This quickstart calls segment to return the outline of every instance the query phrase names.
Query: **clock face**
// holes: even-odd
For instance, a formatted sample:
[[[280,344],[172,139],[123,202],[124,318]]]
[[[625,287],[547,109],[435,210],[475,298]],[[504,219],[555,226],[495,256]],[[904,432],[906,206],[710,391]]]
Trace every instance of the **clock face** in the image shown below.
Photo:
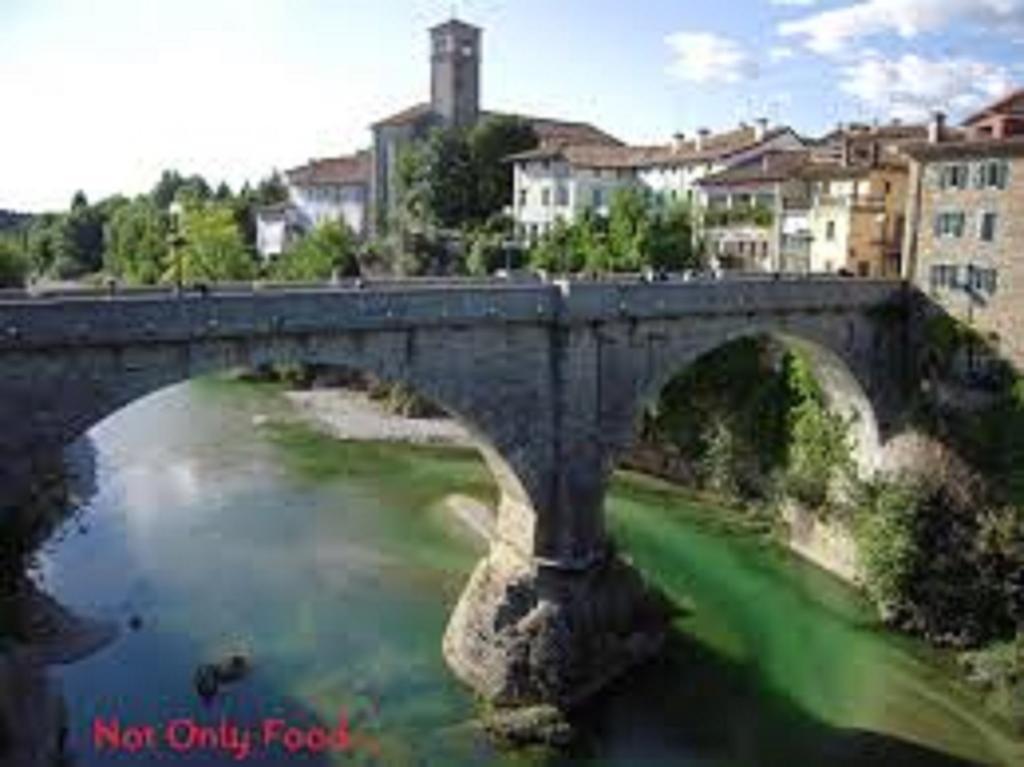
[[[463,57],[471,57],[473,54],[473,46],[469,44],[464,44],[461,50]]]

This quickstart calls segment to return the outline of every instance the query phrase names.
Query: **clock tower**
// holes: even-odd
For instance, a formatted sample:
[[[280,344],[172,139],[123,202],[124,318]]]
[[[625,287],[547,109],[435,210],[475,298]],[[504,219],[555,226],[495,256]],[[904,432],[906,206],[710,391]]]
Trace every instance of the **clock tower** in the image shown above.
[[[476,123],[479,116],[480,92],[480,57],[481,29],[457,20],[453,19],[431,29],[431,103],[433,110],[450,126],[469,127]]]

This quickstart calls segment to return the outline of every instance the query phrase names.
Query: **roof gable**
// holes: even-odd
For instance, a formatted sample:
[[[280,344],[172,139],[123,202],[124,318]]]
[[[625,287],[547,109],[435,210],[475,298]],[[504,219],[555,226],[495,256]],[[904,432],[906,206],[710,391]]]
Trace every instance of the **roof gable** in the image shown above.
[[[973,114],[964,121],[964,126],[970,126],[992,115],[1024,116],[1024,87],[1013,92],[996,102]]]

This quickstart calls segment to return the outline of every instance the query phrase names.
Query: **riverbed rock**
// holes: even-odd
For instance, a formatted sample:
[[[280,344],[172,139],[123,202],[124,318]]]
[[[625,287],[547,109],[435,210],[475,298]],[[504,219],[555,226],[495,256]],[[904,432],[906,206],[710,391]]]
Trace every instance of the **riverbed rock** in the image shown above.
[[[635,570],[614,556],[583,572],[556,570],[531,563],[499,543],[475,570],[451,618],[443,642],[444,656],[456,675],[492,703],[502,707],[548,705],[567,711],[633,666],[655,655],[661,647],[672,612],[665,601],[649,589]]]
[[[551,705],[512,708],[496,708],[486,714],[483,719],[484,730],[497,740],[512,746],[519,746],[537,744],[555,747],[563,747],[569,745],[573,738],[573,729],[562,711]]]

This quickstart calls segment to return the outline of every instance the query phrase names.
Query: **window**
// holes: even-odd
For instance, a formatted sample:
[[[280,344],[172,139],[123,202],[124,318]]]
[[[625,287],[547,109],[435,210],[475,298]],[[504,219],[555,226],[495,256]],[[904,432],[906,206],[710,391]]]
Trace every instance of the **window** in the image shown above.
[[[996,238],[996,234],[998,217],[997,213],[993,212],[982,212],[980,222],[980,239],[985,242],[994,242]]]
[[[544,207],[549,207],[551,204],[551,188],[546,187],[541,190],[541,202]]]
[[[939,185],[941,189],[966,189],[968,185],[969,168],[967,164],[961,163],[941,165],[939,171]]]
[[[835,221],[828,221],[826,225],[826,241],[834,241],[836,234],[836,225]]]
[[[526,207],[528,203],[528,189],[524,188],[519,191],[519,207]]]
[[[604,202],[602,189],[596,188],[592,190],[592,204],[594,208],[599,208],[603,206]]]
[[[1002,160],[993,160],[980,163],[976,166],[975,173],[975,187],[981,189],[1005,189],[1007,185],[1009,168],[1008,163]]]
[[[978,293],[986,293],[991,295],[996,292],[998,279],[996,269],[978,267],[970,264],[967,268],[967,287],[971,292]]]
[[[960,238],[963,236],[965,227],[965,214],[962,212],[944,212],[937,214],[935,221],[935,236],[939,238]]]
[[[956,266],[947,264],[938,264],[932,266],[930,270],[930,281],[932,290],[943,289],[950,289],[958,286],[957,274],[958,270]]]
[[[559,184],[556,188],[556,205],[564,207],[569,205],[569,192],[568,187],[564,184]]]

